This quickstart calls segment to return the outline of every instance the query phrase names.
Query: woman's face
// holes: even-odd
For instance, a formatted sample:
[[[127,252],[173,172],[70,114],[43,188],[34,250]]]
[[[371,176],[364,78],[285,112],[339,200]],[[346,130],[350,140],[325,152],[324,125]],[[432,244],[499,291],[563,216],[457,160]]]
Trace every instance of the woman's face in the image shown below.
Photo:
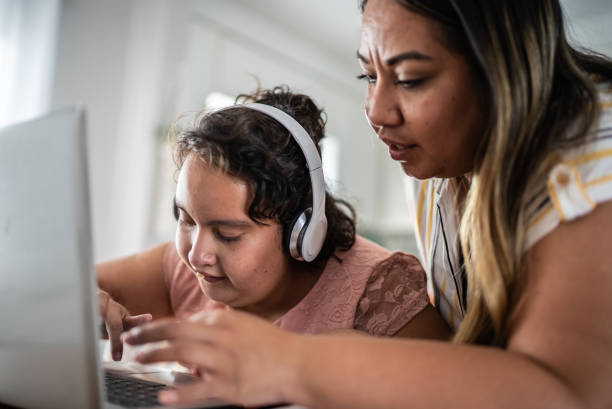
[[[175,200],[179,215],[176,233],[176,246],[181,259],[194,273],[202,290],[209,298],[237,308],[250,309],[254,311],[264,310],[283,297],[290,279],[288,258],[282,250],[282,233],[279,223],[268,222],[264,225],[256,223],[248,217],[247,211],[251,196],[246,182],[223,173],[205,164],[196,153],[190,153],[182,166],[179,174]]]
[[[433,177],[458,177],[472,170],[474,155],[486,129],[487,107],[486,96],[464,57],[447,48],[441,26],[435,21],[410,11],[400,5],[394,0],[369,0],[364,11],[358,57],[363,73],[361,77],[367,80],[366,115],[382,141],[388,145],[391,158],[399,162],[406,173],[421,179]]]

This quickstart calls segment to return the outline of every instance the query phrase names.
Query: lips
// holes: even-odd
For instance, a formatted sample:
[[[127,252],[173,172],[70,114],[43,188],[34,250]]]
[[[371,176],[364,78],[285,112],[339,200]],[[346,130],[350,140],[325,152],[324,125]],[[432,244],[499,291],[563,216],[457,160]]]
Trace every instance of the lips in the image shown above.
[[[389,148],[389,154],[393,160],[400,161],[409,159],[407,157],[410,153],[417,145],[414,144],[410,145],[404,145],[396,144],[390,143],[392,144],[388,144]]]
[[[196,277],[205,281],[209,283],[216,283],[224,280],[227,278],[224,276],[215,276],[201,272],[195,272]]]

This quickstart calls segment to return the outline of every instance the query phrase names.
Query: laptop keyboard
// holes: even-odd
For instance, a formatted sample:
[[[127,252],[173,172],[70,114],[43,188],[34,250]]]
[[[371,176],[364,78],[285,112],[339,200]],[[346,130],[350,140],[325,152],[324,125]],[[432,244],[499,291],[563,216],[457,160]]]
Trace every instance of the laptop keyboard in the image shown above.
[[[166,387],[165,385],[133,378],[128,378],[111,372],[105,371],[105,383],[107,400],[111,403],[129,408],[151,407],[161,405],[157,399],[158,392]]]
[[[152,407],[161,405],[157,398],[158,392],[166,387],[166,385],[124,376],[108,371],[104,371],[105,378],[106,400],[110,403],[128,408],[141,408]],[[244,409],[243,407],[231,405],[221,405],[214,408],[219,409]],[[259,409],[280,408],[277,404],[269,406],[260,406]]]

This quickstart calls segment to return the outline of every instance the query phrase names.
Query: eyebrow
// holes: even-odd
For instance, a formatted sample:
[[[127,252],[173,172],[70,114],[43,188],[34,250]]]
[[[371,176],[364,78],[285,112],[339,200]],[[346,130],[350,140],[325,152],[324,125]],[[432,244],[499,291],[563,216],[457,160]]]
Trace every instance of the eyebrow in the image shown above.
[[[216,220],[211,220],[204,224],[214,226],[237,227],[250,227],[251,223],[247,221],[237,220],[233,220],[220,219]],[[188,214],[189,214],[180,203],[177,202],[176,197],[173,200],[173,205],[175,213],[178,217],[178,209],[183,211]]]
[[[409,60],[429,61],[434,60],[429,56],[424,54],[417,51],[410,51],[408,52],[400,53],[386,60],[386,64],[389,66],[392,66],[402,61]],[[358,59],[366,64],[371,64],[369,60],[363,56],[357,50],[356,55]]]

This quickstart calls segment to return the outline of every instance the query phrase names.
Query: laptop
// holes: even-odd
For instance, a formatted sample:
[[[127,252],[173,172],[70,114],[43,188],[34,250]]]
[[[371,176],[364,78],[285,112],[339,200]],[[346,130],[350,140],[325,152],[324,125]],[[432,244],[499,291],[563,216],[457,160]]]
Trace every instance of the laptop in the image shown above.
[[[104,372],[100,361],[99,322],[92,251],[84,114],[81,109],[67,109],[52,113],[44,117],[0,129],[0,403],[25,408],[59,408],[64,409],[140,407],[156,407],[156,393],[165,385],[144,380],[136,374],[114,371]],[[219,402],[207,401],[196,407],[233,407]],[[119,396],[108,397],[115,388]]]

